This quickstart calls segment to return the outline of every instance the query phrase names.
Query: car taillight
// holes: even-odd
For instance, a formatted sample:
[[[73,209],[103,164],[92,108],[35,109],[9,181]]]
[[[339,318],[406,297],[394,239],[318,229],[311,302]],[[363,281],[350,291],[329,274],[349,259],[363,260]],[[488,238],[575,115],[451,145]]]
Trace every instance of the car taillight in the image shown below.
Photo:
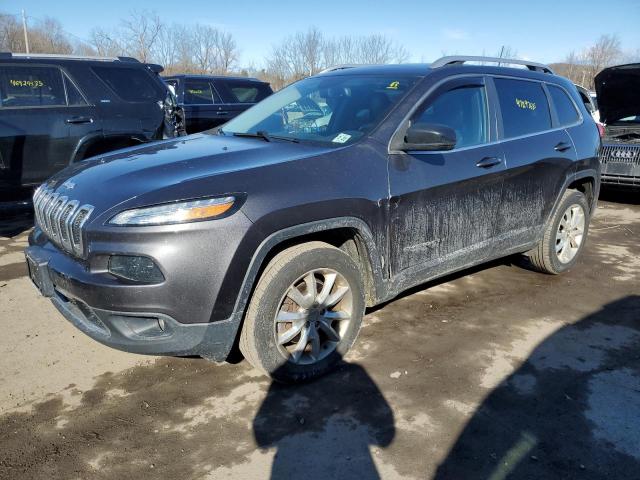
[[[598,122],[596,122],[596,123],[600,137],[603,138],[605,134],[605,130],[604,125]]]

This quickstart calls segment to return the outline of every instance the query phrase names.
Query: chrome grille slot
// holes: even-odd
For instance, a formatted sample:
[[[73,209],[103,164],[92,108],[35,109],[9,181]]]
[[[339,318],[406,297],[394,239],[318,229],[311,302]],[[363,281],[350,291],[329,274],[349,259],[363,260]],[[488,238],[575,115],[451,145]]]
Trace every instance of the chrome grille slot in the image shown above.
[[[80,205],[78,201],[59,194],[43,185],[37,189],[33,197],[35,222],[49,239],[53,243],[70,253],[83,257],[85,254],[83,242],[83,227],[93,210],[93,205]]]
[[[68,199],[63,196],[59,196],[53,206],[51,210],[49,222],[50,222],[52,236],[57,244],[60,240],[59,219],[62,212]]]
[[[72,247],[70,240],[70,225],[67,224],[67,222],[72,216],[78,206],[78,201],[69,201],[65,206],[59,218],[58,224],[59,226],[60,238],[63,244],[67,249],[71,249]]]

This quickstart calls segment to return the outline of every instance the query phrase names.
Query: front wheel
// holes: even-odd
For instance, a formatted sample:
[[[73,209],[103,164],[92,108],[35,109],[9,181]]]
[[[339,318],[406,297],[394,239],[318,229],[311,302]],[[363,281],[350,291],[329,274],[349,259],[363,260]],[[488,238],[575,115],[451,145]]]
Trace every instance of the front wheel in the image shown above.
[[[241,333],[240,348],[245,357],[253,366],[279,381],[292,382],[307,380],[321,375],[328,371],[344,356],[355,340],[361,324],[364,311],[364,291],[362,277],[357,264],[349,255],[337,248],[322,242],[310,242],[287,249],[275,256],[267,266],[259,280],[250,303]]]
[[[578,257],[584,246],[589,226],[589,209],[587,199],[583,193],[571,190],[566,190],[546,230],[542,239],[536,247],[527,253],[531,262],[536,269],[542,272],[552,274],[559,274],[571,268],[576,262]]]

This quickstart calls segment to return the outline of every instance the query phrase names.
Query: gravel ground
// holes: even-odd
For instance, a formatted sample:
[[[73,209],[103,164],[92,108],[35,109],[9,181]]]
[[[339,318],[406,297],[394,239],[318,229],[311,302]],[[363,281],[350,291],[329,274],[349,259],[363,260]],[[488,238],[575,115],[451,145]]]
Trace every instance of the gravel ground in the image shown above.
[[[336,373],[297,388],[272,384],[245,364],[218,365],[195,359],[145,357],[115,351],[98,344],[70,326],[46,299],[39,297],[27,278],[22,255],[30,219],[24,217],[1,222],[0,238],[0,479],[129,479],[160,478],[209,479],[318,478],[436,478],[440,479],[565,478],[640,478],[640,197],[636,194],[608,194],[600,203],[580,264],[563,276],[548,276],[525,270],[513,258],[476,268],[414,290],[380,308],[369,311],[357,344]]]

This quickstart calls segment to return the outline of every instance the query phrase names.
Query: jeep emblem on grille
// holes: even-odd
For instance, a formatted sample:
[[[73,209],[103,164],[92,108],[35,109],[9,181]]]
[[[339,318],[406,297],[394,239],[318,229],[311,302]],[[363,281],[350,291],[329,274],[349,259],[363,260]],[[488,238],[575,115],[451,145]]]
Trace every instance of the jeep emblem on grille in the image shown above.
[[[73,182],[69,180],[68,180],[62,184],[62,188],[63,187],[70,190],[74,188],[76,184]]]

